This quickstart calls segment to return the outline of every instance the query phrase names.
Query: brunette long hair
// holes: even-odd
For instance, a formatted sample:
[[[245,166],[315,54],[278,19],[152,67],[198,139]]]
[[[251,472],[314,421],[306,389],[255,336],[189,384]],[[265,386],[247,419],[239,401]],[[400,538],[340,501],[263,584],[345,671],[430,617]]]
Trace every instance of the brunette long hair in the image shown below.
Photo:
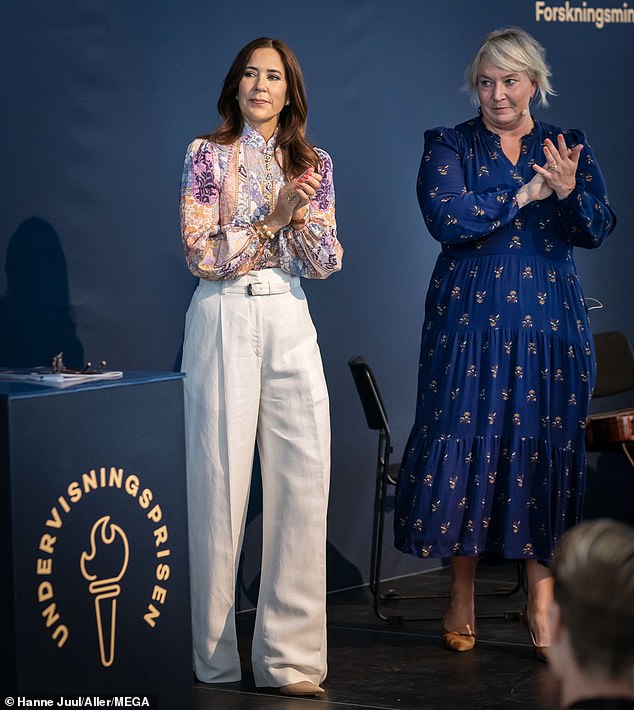
[[[208,137],[211,141],[223,145],[232,143],[238,139],[242,132],[244,121],[236,96],[241,79],[253,51],[260,48],[272,48],[278,52],[284,66],[290,104],[283,107],[280,115],[276,143],[281,150],[283,163],[280,167],[284,170],[287,179],[293,179],[310,167],[319,169],[320,159],[313,146],[308,143],[305,137],[305,127],[307,115],[307,106],[306,93],[301,69],[297,60],[291,49],[281,40],[263,37],[253,40],[240,50],[227,73],[217,105],[218,111],[223,119],[222,124]]]

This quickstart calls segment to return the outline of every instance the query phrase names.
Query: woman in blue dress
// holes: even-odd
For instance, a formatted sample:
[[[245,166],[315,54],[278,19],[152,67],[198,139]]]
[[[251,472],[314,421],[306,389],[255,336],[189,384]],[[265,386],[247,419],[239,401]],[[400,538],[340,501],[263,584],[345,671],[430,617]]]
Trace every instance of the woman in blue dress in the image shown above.
[[[396,496],[395,543],[399,550],[421,557],[450,557],[452,574],[449,603],[443,622],[443,643],[449,650],[466,651],[475,645],[474,580],[478,556],[486,551],[526,562],[528,597],[525,617],[538,657],[545,661],[548,638],[547,611],[552,595],[552,582],[547,563],[561,534],[580,519],[586,462],[584,438],[587,413],[595,372],[593,345],[585,303],[572,255],[574,247],[597,248],[615,227],[616,218],[608,203],[603,175],[582,131],[548,125],[531,116],[533,97],[545,106],[552,91],[543,47],[522,29],[510,28],[488,34],[467,71],[467,83],[480,107],[479,116],[456,127],[427,130],[416,191],[428,230],[443,245],[427,293],[421,347],[416,418],[404,455]]]

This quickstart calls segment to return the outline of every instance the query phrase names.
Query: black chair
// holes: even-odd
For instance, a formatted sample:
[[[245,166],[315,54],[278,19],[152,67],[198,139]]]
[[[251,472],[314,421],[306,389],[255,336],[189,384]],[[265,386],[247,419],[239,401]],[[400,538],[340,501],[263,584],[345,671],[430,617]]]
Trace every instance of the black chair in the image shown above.
[[[594,334],[597,371],[596,381],[592,396],[593,401],[599,399],[631,392],[634,399],[634,355],[631,344],[626,335],[619,331],[607,331]],[[588,416],[586,431],[586,440],[587,450],[591,452],[606,452],[623,451],[634,468],[634,460],[628,448],[634,441],[634,406],[630,408],[596,412]]]
[[[360,355],[350,359],[348,363],[361,401],[368,427],[379,432],[375,486],[374,511],[371,550],[369,587],[373,597],[373,607],[377,616],[384,621],[390,621],[392,617],[384,615],[380,608],[379,586],[381,579],[381,568],[386,504],[388,485],[396,485],[400,464],[390,464],[389,458],[393,450],[388,419],[378,386],[372,371]]]
[[[381,601],[393,602],[403,600],[447,598],[447,594],[403,595],[391,587],[384,594],[380,593],[383,546],[386,506],[389,486],[396,486],[401,463],[390,464],[390,455],[393,451],[388,417],[374,373],[361,356],[357,356],[350,359],[348,363],[360,398],[368,427],[379,432],[375,485],[374,512],[372,537],[369,587],[372,594],[375,614],[382,620],[392,624],[400,624],[406,621],[439,621],[443,617],[407,617],[397,614],[384,614],[381,608]],[[517,562],[517,581],[515,586],[476,596],[508,596],[522,589],[522,579],[523,565]],[[476,618],[519,618],[519,612],[506,612],[502,614],[480,616]]]

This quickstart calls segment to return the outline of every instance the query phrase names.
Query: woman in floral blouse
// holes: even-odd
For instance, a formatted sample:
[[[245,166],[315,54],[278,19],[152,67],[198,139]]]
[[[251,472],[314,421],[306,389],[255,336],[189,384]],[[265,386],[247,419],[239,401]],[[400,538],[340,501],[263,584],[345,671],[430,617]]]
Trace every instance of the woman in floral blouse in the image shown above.
[[[287,695],[320,695],[326,672],[325,566],[326,522],[330,459],[329,401],[316,336],[299,277],[324,279],[341,268],[342,251],[336,232],[332,161],[327,153],[306,143],[306,96],[300,67],[291,51],[282,41],[260,38],[246,45],[238,54],[227,74],[217,106],[224,122],[211,136],[195,139],[187,149],[181,188],[181,226],[186,259],[191,272],[200,279],[187,313],[182,364],[185,377],[186,435],[195,675],[209,683],[237,681],[241,676],[235,629],[235,584],[244,530],[256,440],[263,486],[263,556],[252,656],[255,685],[275,687]]]
[[[420,557],[451,557],[452,579],[450,601],[444,620],[443,641],[450,650],[469,651],[475,644],[474,578],[478,556],[485,551],[526,562],[528,598],[526,619],[538,657],[545,660],[548,641],[547,611],[552,595],[552,580],[547,565],[557,541],[580,517],[585,471],[585,425],[595,373],[593,344],[583,295],[573,260],[573,247],[597,248],[616,226],[601,171],[582,131],[545,124],[532,116],[531,103],[536,94],[544,105],[552,92],[543,48],[523,30],[511,28],[489,34],[467,71],[468,86],[480,104],[480,116],[454,127],[427,130],[418,181],[418,198],[428,230],[443,245],[428,291],[422,337],[416,419],[405,452],[397,490],[395,525],[397,548]]]

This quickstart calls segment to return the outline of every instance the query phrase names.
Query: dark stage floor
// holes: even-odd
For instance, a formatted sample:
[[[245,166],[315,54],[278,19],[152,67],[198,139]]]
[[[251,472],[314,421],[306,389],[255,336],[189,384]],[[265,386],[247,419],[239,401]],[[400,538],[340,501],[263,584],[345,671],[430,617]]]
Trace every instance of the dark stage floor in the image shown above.
[[[240,614],[239,630],[244,677],[241,683],[214,685],[195,683],[194,710],[295,710],[357,708],[412,710],[452,710],[525,708],[551,710],[557,709],[557,683],[546,665],[536,659],[527,633],[519,621],[519,613],[526,602],[523,589],[506,596],[490,596],[491,591],[516,588],[517,568],[514,562],[498,565],[480,564],[476,590],[478,594],[477,609],[478,640],[474,651],[461,654],[446,651],[440,644],[440,619],[446,602],[442,599],[391,602],[383,605],[388,612],[428,619],[392,625],[377,619],[372,609],[371,596],[367,588],[331,594],[329,598],[328,618],[329,674],[323,685],[327,693],[319,698],[290,698],[255,688],[250,673],[249,655],[253,613]],[[449,571],[444,569],[383,584],[387,590],[391,585],[403,594],[446,593]]]

